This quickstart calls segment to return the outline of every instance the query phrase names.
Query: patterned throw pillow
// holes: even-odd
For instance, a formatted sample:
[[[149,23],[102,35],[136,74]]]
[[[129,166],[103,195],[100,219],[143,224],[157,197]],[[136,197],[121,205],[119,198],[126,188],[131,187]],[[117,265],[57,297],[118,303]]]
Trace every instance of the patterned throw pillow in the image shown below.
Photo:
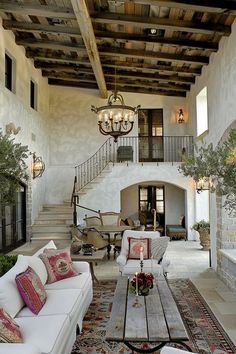
[[[23,341],[19,326],[2,307],[0,310],[0,343],[22,343]]]
[[[149,238],[136,238],[128,237],[129,244],[129,248],[128,259],[140,259],[140,247],[143,247],[143,259],[147,259],[150,258],[149,255]]]
[[[73,268],[73,264],[71,259],[70,252],[68,249],[64,250],[59,250],[45,249],[43,255],[42,253],[39,257],[41,258],[45,265],[47,269],[48,274],[48,278],[47,282],[48,284],[67,278],[73,277],[78,275],[78,272]]]
[[[165,236],[163,236],[151,240],[151,256],[155,259],[156,259],[158,263],[161,261],[164,254],[167,248],[169,240],[169,237]]]
[[[30,267],[28,267],[26,271],[19,274],[15,278],[18,289],[22,298],[27,306],[34,314],[38,314],[39,312],[42,308],[46,301],[47,295],[43,285],[39,277],[35,271]]]

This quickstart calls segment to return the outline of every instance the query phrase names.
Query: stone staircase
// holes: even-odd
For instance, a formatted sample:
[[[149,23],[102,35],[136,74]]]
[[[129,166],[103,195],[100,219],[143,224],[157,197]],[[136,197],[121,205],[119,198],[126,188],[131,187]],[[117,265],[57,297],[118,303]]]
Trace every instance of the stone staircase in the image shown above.
[[[39,214],[32,227],[32,234],[31,241],[37,241],[58,240],[69,241],[71,238],[69,225],[73,224],[73,209],[70,205],[70,202],[65,202],[61,204],[44,205],[42,210]]]

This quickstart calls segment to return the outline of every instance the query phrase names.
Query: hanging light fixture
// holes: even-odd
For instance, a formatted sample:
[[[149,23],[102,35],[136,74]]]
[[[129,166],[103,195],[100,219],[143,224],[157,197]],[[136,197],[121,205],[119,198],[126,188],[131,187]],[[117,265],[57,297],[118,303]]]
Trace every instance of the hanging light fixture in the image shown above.
[[[121,136],[126,135],[132,130],[135,116],[140,106],[134,107],[129,106],[125,105],[122,95],[117,93],[116,86],[116,69],[115,72],[115,89],[113,93],[109,96],[108,100],[107,105],[99,107],[91,106],[91,110],[97,114],[98,120],[99,130],[101,134],[106,135],[110,135],[114,137],[114,141],[117,142],[118,137]]]
[[[179,109],[177,122],[180,124],[184,123],[184,116],[183,109]]]

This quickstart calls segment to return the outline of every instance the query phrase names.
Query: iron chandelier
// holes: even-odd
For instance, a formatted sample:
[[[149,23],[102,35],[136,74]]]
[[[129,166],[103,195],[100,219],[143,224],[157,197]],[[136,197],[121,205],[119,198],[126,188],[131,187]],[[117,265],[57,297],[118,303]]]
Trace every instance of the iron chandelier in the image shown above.
[[[110,135],[114,137],[114,141],[117,142],[118,137],[128,134],[132,130],[135,116],[140,106],[134,107],[129,106],[125,105],[124,100],[121,94],[118,94],[116,90],[109,96],[108,101],[106,106],[96,107],[92,105],[91,110],[97,114],[98,118],[99,131],[104,135]]]

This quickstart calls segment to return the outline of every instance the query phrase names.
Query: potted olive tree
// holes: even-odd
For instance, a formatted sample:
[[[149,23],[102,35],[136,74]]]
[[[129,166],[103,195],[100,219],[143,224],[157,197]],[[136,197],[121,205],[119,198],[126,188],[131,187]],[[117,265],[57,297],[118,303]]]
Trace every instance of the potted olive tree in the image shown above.
[[[200,238],[200,243],[203,248],[203,250],[209,250],[210,248],[210,224],[208,221],[202,220],[198,222],[195,222],[192,227],[195,231],[198,231]]]
[[[214,148],[212,143],[207,146],[203,145],[199,148],[195,146],[195,153],[193,156],[183,155],[183,161],[178,169],[183,175],[192,177],[196,183],[202,179],[209,181],[209,189],[211,193],[215,191],[219,194],[225,196],[224,208],[232,215],[236,215],[236,185],[235,181],[236,171],[236,129],[231,129],[228,136],[228,139],[221,144],[219,144]]]

